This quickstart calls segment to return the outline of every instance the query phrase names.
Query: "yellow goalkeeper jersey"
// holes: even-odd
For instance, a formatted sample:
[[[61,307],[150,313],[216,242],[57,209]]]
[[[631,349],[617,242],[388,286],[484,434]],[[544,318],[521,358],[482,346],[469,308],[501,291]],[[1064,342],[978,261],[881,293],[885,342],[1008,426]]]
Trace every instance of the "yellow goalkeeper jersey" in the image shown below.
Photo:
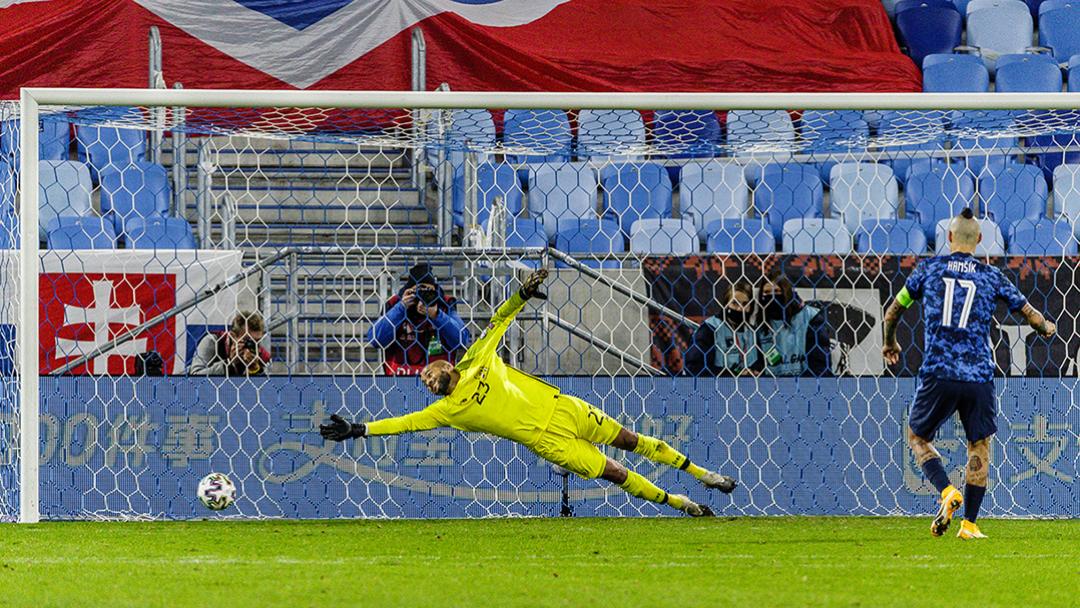
[[[533,447],[550,422],[559,392],[557,388],[537,378],[506,365],[496,353],[502,337],[512,321],[525,305],[525,300],[516,293],[500,306],[483,336],[471,346],[456,367],[461,376],[457,385],[451,394],[433,403],[423,410],[406,415],[366,423],[367,436],[389,435],[448,426],[462,431],[485,432]]]

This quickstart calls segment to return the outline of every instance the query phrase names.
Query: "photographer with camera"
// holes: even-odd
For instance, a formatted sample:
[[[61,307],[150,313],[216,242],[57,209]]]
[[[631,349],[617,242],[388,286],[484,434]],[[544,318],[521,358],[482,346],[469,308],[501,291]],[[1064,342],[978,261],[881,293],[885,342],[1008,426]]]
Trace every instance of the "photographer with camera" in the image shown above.
[[[270,358],[269,352],[258,345],[265,333],[265,325],[262,317],[258,312],[241,311],[233,319],[228,332],[210,332],[200,340],[192,362],[188,369],[188,375],[226,376],[264,375],[268,373]]]
[[[384,370],[387,375],[417,375],[431,362],[441,360],[455,364],[458,350],[468,347],[471,338],[464,322],[456,312],[456,300],[443,292],[427,263],[421,263],[412,267],[402,278],[404,282],[399,292],[387,302],[386,311],[369,331],[366,338],[369,344],[384,349]]]

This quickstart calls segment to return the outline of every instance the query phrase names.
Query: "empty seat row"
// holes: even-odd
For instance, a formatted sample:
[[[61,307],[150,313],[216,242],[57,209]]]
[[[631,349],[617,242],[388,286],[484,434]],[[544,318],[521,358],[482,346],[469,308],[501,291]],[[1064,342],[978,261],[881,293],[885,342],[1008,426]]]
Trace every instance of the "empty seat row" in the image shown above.
[[[99,127],[78,125],[75,129],[75,139],[78,159],[86,163],[93,182],[98,183],[100,174],[118,170],[145,159],[146,153],[146,134],[143,130],[112,127]],[[40,121],[39,136],[40,160],[69,160],[70,154],[72,124],[54,116],[44,118]],[[18,167],[17,155],[19,136],[18,120],[7,120],[0,123],[0,158],[14,159]]]
[[[46,229],[47,237],[47,246],[51,249],[116,249],[118,236],[112,223],[105,218],[92,216],[62,216],[52,219]],[[189,223],[185,219],[170,217],[134,217],[125,226],[125,246],[129,249],[196,249],[195,239]]]
[[[1061,68],[1053,56],[1045,54],[1028,54],[1003,55],[998,58],[994,89],[998,92],[1058,92],[1062,90],[1063,78]],[[925,92],[989,92],[990,79],[989,74],[982,60],[978,56],[961,54],[936,54],[925,57],[923,64],[923,86]],[[1068,76],[1065,80],[1069,91],[1080,91],[1080,56],[1074,56],[1069,63]]]

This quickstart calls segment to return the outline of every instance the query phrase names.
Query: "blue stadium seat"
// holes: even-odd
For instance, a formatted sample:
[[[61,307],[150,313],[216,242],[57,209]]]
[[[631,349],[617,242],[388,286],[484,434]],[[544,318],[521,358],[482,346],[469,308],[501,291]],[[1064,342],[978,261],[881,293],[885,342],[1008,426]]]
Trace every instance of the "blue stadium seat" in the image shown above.
[[[808,110],[803,113],[800,123],[801,139],[803,143],[803,151],[815,155],[860,153],[866,150],[870,134],[869,127],[860,111],[848,110],[830,111]],[[829,159],[818,163],[821,179],[828,180],[832,168],[838,161]]]
[[[1031,255],[1074,256],[1078,254],[1078,245],[1071,226],[1066,221],[1057,221],[1046,218],[1042,218],[1035,222],[1022,222],[1014,226],[1010,234],[1008,252],[1013,255]]]
[[[783,252],[793,254],[842,255],[852,252],[852,235],[845,225],[839,220],[815,218],[794,218],[785,222],[783,226]]]
[[[1075,164],[1080,163],[1080,151],[1062,151],[1038,153],[1029,155],[1034,157],[1035,162],[1043,171],[1050,181],[1053,181],[1053,176],[1057,167],[1063,164]],[[1045,135],[1026,138],[1026,146],[1031,147],[1062,148],[1077,145],[1077,137],[1072,134],[1055,134],[1053,135]]]
[[[897,15],[903,12],[924,7],[930,7],[949,8],[956,9],[957,5],[955,0],[898,0],[895,5],[894,12]]]
[[[543,225],[539,220],[523,218],[510,218],[507,223],[505,243],[507,247],[547,247],[549,242],[548,238],[545,233]],[[539,260],[531,260],[527,259],[518,262],[526,267],[539,268],[543,262]]]
[[[913,175],[909,178],[906,191],[906,204],[908,216],[918,219],[929,239],[934,238],[937,224],[940,220],[953,217],[965,207],[974,207],[975,197],[975,187],[973,178],[966,173],[948,169],[936,169]]]
[[[990,256],[1005,256],[1005,242],[999,226],[988,218],[978,218],[982,234],[982,239],[976,247],[975,256],[979,257]],[[935,246],[935,255],[947,255],[950,251],[947,235],[952,218],[947,218],[937,222],[935,230],[936,239]]]
[[[989,88],[989,73],[983,61],[977,55],[959,54],[934,54],[926,57],[923,66],[923,92],[987,92]]]
[[[555,247],[575,257],[585,254],[602,258],[611,254],[620,254],[626,252],[626,242],[619,225],[614,221],[603,219],[569,219],[558,222],[559,228],[555,238]],[[593,268],[619,268],[622,261],[615,259],[581,259],[582,263]]]
[[[553,238],[558,229],[557,222],[562,219],[591,219],[596,218],[597,179],[594,170],[585,163],[560,163],[556,164],[541,164],[533,167],[529,174],[529,190],[528,205],[531,216],[541,220],[549,238]]]
[[[864,221],[862,226],[856,234],[856,252],[883,255],[893,254],[902,255],[919,255],[925,253],[927,249],[927,239],[924,231],[917,221],[910,219],[872,219]]]
[[[599,172],[604,195],[604,215],[616,221],[624,233],[628,234],[632,223],[640,219],[649,218],[670,217],[672,212],[672,185],[668,173],[664,167],[650,163],[630,163],[618,165],[607,165]]]
[[[80,159],[88,163],[93,181],[98,183],[100,174],[121,169],[145,158],[146,150],[146,133],[139,130],[126,128],[79,126],[76,132],[76,141]]]
[[[706,252],[720,254],[766,254],[775,252],[775,240],[770,227],[760,218],[744,218],[732,219],[719,219],[711,224],[715,230],[707,239]]]
[[[477,188],[477,224],[485,227],[496,198],[501,197],[508,213],[513,216],[520,214],[523,208],[523,194],[516,170],[510,164],[485,162],[479,165],[476,170]],[[455,168],[454,187],[452,196],[453,220],[456,226],[464,226],[464,215],[466,194],[465,171],[463,165]]]
[[[943,169],[947,165],[943,157],[930,156],[930,153],[943,151],[947,140],[945,128],[945,114],[941,112],[903,112],[889,111],[882,115],[879,127],[878,148],[890,155],[885,163],[893,168],[894,174],[901,186],[906,185],[909,175],[939,168]]]
[[[1054,207],[1055,213],[1064,218],[1075,226],[1076,234],[1080,237],[1080,164],[1062,164],[1055,168],[1053,174],[1053,185]]]
[[[999,65],[995,80],[995,89],[999,92],[1060,92],[1062,88],[1062,76],[1061,69],[1051,56],[1040,54],[1021,54],[1019,55],[1006,55],[999,58]]]
[[[1036,221],[1047,216],[1048,188],[1041,170],[1033,165],[1017,164],[1010,166],[999,172],[982,176],[979,180],[979,197],[982,202],[983,213],[1007,231],[1020,220]]]
[[[994,5],[971,11],[970,4],[967,19],[967,44],[980,50],[983,59],[991,73],[995,73],[996,63],[995,58],[1007,54],[1022,53],[1032,46],[1034,23],[1027,5],[1016,0],[1010,1],[999,0],[1000,4]]]
[[[952,149],[956,161],[957,170],[966,170],[975,180],[985,175],[999,173],[1003,171],[1009,166],[1016,163],[1016,156],[1011,150],[1017,146],[1017,140],[1013,137],[983,137],[976,140],[966,139],[957,141]]]
[[[664,110],[655,112],[652,129],[653,145],[671,158],[711,157],[717,155],[718,147],[723,141],[721,127],[715,112],[706,110],[690,110],[680,111]]]
[[[749,208],[750,189],[745,179],[743,167],[735,163],[718,161],[689,162],[683,167],[679,189],[680,195],[680,207],[682,216],[693,220],[699,236],[703,238],[712,232],[714,223],[724,218],[740,218],[746,215]]]
[[[728,144],[735,152],[736,156],[746,160],[746,179],[752,184],[756,184],[760,177],[762,167],[766,164],[785,161],[791,157],[796,135],[794,124],[789,113],[783,110],[732,110],[727,117]]]
[[[92,185],[89,170],[86,164],[77,161],[63,160],[42,160],[39,166],[39,213],[40,235],[43,240],[46,236],[45,227],[54,219],[60,216],[85,216],[90,214]]]
[[[1041,12],[1039,18],[1039,37],[1040,45],[1051,48],[1058,62],[1065,63],[1074,55],[1080,54],[1080,2],[1066,2],[1049,9],[1044,8],[1051,3],[1046,1],[1040,8]]]
[[[936,53],[949,53],[960,44],[963,28],[963,15],[953,6],[932,6],[925,2],[919,6],[897,13],[896,22],[902,43],[907,47],[909,54],[917,65],[921,65],[925,56]]]
[[[117,233],[122,234],[126,222],[133,217],[161,216],[168,213],[172,195],[169,175],[163,166],[146,162],[139,162],[101,175],[101,211],[104,217],[113,221]]]
[[[659,218],[661,219],[643,219],[635,222],[631,228],[630,243],[630,250],[636,254],[685,256],[697,253],[699,243],[693,221],[686,219]]]
[[[833,166],[830,177],[830,208],[832,216],[843,221],[852,234],[867,220],[896,218],[899,210],[899,200],[898,185],[891,168],[884,164],[866,163],[846,163]]]
[[[503,141],[506,147],[527,147],[537,150],[541,154],[531,155],[508,155],[507,160],[512,163],[531,163],[569,161],[572,145],[572,136],[567,115],[562,110],[518,110],[512,109],[505,111]]]
[[[133,217],[126,222],[124,227],[126,248],[131,249],[193,249],[197,248],[192,228],[185,219],[173,217]]]
[[[1071,5],[1075,6],[1075,0],[1046,0],[1041,4],[1040,4],[1038,13],[1040,17],[1043,13],[1068,7]]]
[[[615,156],[626,158],[639,157],[646,138],[645,126],[640,113],[635,110],[601,110],[583,109],[578,116],[578,125],[577,156]]]
[[[1006,10],[1017,10],[1018,8],[1031,15],[1031,11],[1026,3],[1022,0],[970,0],[962,10],[965,15],[969,15],[974,12],[985,9]],[[961,7],[957,4],[958,10]]]
[[[98,216],[59,216],[50,220],[47,230],[47,246],[51,249],[116,249],[116,235],[113,229],[112,223]]]
[[[785,221],[794,218],[820,218],[822,213],[823,189],[817,168],[811,165],[791,163],[789,164],[772,164],[764,167],[760,184],[755,191],[754,205],[760,215],[767,218],[775,238],[780,239]]]
[[[1024,0],[1030,11],[1033,17],[1037,17],[1041,8],[1041,6],[1046,0]]]
[[[39,121],[39,147],[40,151],[39,160],[68,160],[70,144],[70,124],[66,121],[51,117]],[[9,159],[15,168],[20,166],[19,149],[19,122],[13,119],[0,122],[0,159]]]
[[[1068,65],[1067,88],[1068,92],[1080,92],[1080,55],[1074,55],[1069,60]]]
[[[447,128],[442,137],[448,148],[449,161],[455,172],[463,162],[466,148],[473,147],[492,147],[496,142],[496,131],[494,122],[489,111],[485,109],[456,109],[449,113]],[[428,125],[428,137],[436,141],[439,137],[439,120],[433,120]],[[438,162],[437,146],[429,146],[427,150],[428,163],[435,167]]]

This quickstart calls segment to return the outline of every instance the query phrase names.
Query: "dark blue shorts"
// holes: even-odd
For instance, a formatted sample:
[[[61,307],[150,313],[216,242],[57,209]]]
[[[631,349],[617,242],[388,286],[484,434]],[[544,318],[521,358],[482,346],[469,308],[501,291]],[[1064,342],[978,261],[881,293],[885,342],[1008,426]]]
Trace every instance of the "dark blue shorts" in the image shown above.
[[[954,412],[958,412],[968,441],[973,442],[994,435],[996,431],[996,406],[993,382],[980,383],[944,380],[933,378],[920,378],[916,396],[910,412],[909,426],[916,435],[927,440],[932,440],[940,426],[951,417]]]

